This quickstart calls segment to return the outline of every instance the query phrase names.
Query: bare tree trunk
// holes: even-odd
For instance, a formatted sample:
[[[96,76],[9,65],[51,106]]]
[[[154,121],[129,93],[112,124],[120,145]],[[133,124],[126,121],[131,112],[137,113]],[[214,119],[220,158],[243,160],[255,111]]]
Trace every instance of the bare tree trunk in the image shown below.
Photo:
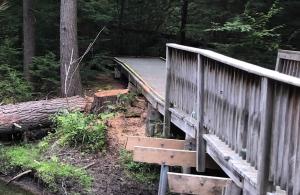
[[[29,81],[30,75],[29,70],[29,66],[32,62],[32,58],[34,57],[35,53],[35,20],[33,10],[33,0],[23,0],[23,56],[23,70],[24,76],[27,81]]]
[[[37,127],[41,127],[49,125],[51,121],[49,119],[50,116],[58,112],[66,109],[70,111],[74,110],[83,111],[88,105],[88,101],[84,98],[77,96],[72,97],[67,98],[69,99],[64,98],[60,98],[48,100],[33,101],[15,104],[11,104],[2,106],[0,106],[0,134],[12,133],[16,131],[27,131],[28,129],[32,129]]]
[[[185,44],[186,36],[186,28],[188,12],[188,0],[181,0],[181,18],[180,35],[180,42],[181,44]]]
[[[63,96],[67,96],[82,95],[82,88],[79,67],[77,69],[77,63],[70,64],[71,58],[74,62],[78,57],[78,51],[77,28],[77,0],[61,0],[60,15],[60,61],[61,65],[60,68],[61,92]],[[69,65],[70,67],[69,71],[66,70]]]
[[[124,33],[122,28],[123,24],[124,10],[125,4],[125,0],[120,0],[120,8],[119,19],[118,24],[119,38],[119,42],[118,49],[119,47],[118,53],[121,54],[123,53],[123,47]]]

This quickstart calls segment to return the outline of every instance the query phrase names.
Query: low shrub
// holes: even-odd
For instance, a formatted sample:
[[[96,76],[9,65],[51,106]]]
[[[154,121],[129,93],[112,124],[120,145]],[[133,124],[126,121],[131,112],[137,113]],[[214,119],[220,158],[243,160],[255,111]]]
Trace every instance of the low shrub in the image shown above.
[[[53,117],[53,121],[55,124],[55,132],[49,137],[57,139],[60,145],[75,146],[73,147],[79,146],[83,149],[93,152],[94,151],[100,151],[104,150],[106,142],[105,140],[106,128],[105,121],[98,118],[94,115],[85,115],[84,113],[76,112],[71,113],[62,113],[58,114]]]
[[[32,92],[32,90],[29,84],[24,80],[22,78],[21,74],[17,71],[6,64],[0,64],[0,79],[1,77],[0,84],[0,104],[2,103],[4,104],[13,103],[30,100],[32,96],[31,90]]]
[[[124,149],[121,149],[120,152],[120,160],[121,164],[125,170],[125,171],[129,177],[139,182],[145,183],[149,183],[157,181],[159,177],[159,167],[156,165],[152,165],[144,163],[134,162],[133,159],[132,153],[129,152]]]
[[[64,185],[69,189],[73,187],[67,184],[72,182],[72,185],[78,185],[82,187],[86,192],[91,188],[92,179],[85,170],[71,165],[65,164],[59,161],[57,157],[53,156],[49,159],[43,159],[42,150],[38,147],[34,145],[24,145],[22,146],[14,146],[2,148],[0,152],[1,152],[0,159],[3,165],[2,165],[0,170],[3,171],[13,170],[14,169],[19,168],[23,170],[32,170],[46,185],[52,192],[62,191],[61,186]]]

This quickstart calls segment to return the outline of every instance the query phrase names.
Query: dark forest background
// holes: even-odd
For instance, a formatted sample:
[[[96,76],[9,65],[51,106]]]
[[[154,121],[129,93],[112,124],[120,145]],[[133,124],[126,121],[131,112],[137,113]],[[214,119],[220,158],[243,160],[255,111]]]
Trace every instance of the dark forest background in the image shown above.
[[[165,56],[165,43],[173,42],[191,46],[211,49],[229,56],[269,68],[274,68],[277,53],[277,49],[300,50],[300,0],[180,0],[175,1],[167,0],[78,0],[78,37],[79,53],[82,54],[99,31],[105,26],[106,28],[81,65],[81,74],[83,83],[92,78],[96,71],[108,71],[112,65],[111,57],[123,55],[132,56]],[[35,36],[36,50],[34,59],[30,66],[31,81],[25,81],[22,74],[23,68],[23,32],[22,0],[9,0],[5,9],[0,10],[0,102],[7,103],[26,100],[56,91],[59,86],[59,34],[60,0],[34,0],[33,9],[35,21]]]

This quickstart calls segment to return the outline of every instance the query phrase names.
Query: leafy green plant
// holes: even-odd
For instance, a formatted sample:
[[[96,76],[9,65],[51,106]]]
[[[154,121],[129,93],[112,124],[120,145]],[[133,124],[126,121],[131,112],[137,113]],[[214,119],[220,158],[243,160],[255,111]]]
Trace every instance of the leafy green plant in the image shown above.
[[[50,52],[49,52],[44,55],[45,56],[40,56],[34,57],[31,65],[30,70],[31,77],[33,88],[34,86],[35,91],[43,92],[56,91],[59,86],[59,64],[54,53]]]
[[[62,145],[75,146],[79,146],[83,149],[91,151],[102,151],[105,147],[106,142],[105,141],[106,125],[104,124],[104,120],[101,120],[94,115],[86,115],[82,113],[78,112],[74,112],[72,113],[62,113],[58,114],[53,117],[53,121],[55,124],[55,132],[50,137],[58,139],[58,142]]]
[[[0,64],[0,79],[1,77],[0,84],[0,103],[8,104],[9,103],[14,103],[22,101],[25,101],[30,99],[32,95],[31,91],[31,87],[29,85],[26,81],[22,79],[22,77],[16,70],[12,69],[9,65],[5,64]]]
[[[21,146],[14,146],[3,148],[1,150],[0,160],[2,161],[2,165],[0,171],[7,171],[8,169],[19,168],[25,170],[32,170],[47,186],[51,191],[55,192],[62,191],[61,187],[62,183],[71,183],[74,185],[79,185],[87,191],[91,186],[92,179],[85,170],[74,166],[59,162],[58,158],[54,156],[49,159],[43,159],[42,150],[34,145],[25,145]]]
[[[269,10],[265,12],[258,11],[251,7],[251,0],[246,4],[245,9],[243,13],[234,17],[230,19],[222,25],[219,23],[213,23],[213,27],[205,30],[211,32],[221,33],[225,36],[227,41],[222,43],[216,43],[214,44],[220,52],[229,53],[227,54],[234,56],[237,54],[237,57],[248,60],[249,59],[255,63],[259,63],[264,62],[265,64],[273,62],[274,56],[276,53],[279,46],[280,40],[280,35],[278,29],[282,28],[282,25],[270,26],[270,22],[272,18],[280,13],[281,9],[279,6],[279,1],[275,0]]]
[[[133,161],[132,153],[129,152],[124,149],[121,149],[120,152],[120,161],[128,176],[133,179],[140,182],[146,183],[150,183],[158,180],[159,174],[159,169],[157,166],[144,163],[140,163],[136,162]]]
[[[2,41],[0,43],[0,64],[5,64],[11,66],[9,67],[17,70],[21,70],[22,64],[20,58],[21,60],[21,52],[19,48],[16,48],[16,40],[13,38],[7,38],[7,37]]]

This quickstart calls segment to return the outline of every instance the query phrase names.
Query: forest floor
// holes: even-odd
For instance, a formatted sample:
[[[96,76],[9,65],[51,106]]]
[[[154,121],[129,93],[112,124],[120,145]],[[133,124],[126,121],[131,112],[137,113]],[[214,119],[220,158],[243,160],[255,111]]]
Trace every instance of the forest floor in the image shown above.
[[[148,182],[142,183],[130,177],[120,162],[120,152],[125,146],[126,140],[126,136],[130,135],[141,136],[145,135],[145,107],[140,107],[130,106],[127,112],[133,113],[134,112],[141,117],[127,117],[126,113],[117,113],[117,115],[107,121],[108,130],[107,131],[107,146],[105,154],[100,153],[92,155],[87,153],[83,154],[76,150],[68,150],[66,154],[62,156],[62,161],[81,167],[94,163],[87,171],[94,177],[91,194],[104,195],[111,195],[115,194],[118,195],[122,194],[135,195],[143,194],[147,195],[153,194],[157,194],[157,183]],[[141,99],[138,101],[144,102],[145,100]],[[143,105],[141,102],[139,105]]]
[[[133,103],[127,106],[126,111],[118,112],[111,118],[106,121],[107,130],[107,134],[106,138],[107,144],[105,151],[96,153],[83,152],[79,149],[67,147],[59,150],[59,152],[55,154],[59,159],[60,162],[73,165],[77,167],[84,167],[93,180],[91,189],[87,192],[82,191],[79,186],[72,186],[72,191],[73,191],[79,194],[108,195],[117,195],[124,194],[133,195],[144,194],[146,195],[157,194],[158,184],[157,178],[149,177],[142,175],[138,178],[131,174],[122,161],[122,154],[126,141],[126,136],[130,135],[141,136],[145,135],[146,105],[146,100],[142,97],[137,97]],[[124,88],[124,84],[117,81],[106,75],[99,75],[98,79],[89,84],[86,88],[86,95],[91,95],[100,90],[107,89],[119,89]],[[43,188],[42,184],[38,185],[35,178],[24,177],[15,183],[28,187],[34,194],[52,194]],[[134,162],[130,162],[130,166],[136,166],[140,169],[141,165],[135,165]],[[15,175],[9,175],[6,179],[10,178]]]

